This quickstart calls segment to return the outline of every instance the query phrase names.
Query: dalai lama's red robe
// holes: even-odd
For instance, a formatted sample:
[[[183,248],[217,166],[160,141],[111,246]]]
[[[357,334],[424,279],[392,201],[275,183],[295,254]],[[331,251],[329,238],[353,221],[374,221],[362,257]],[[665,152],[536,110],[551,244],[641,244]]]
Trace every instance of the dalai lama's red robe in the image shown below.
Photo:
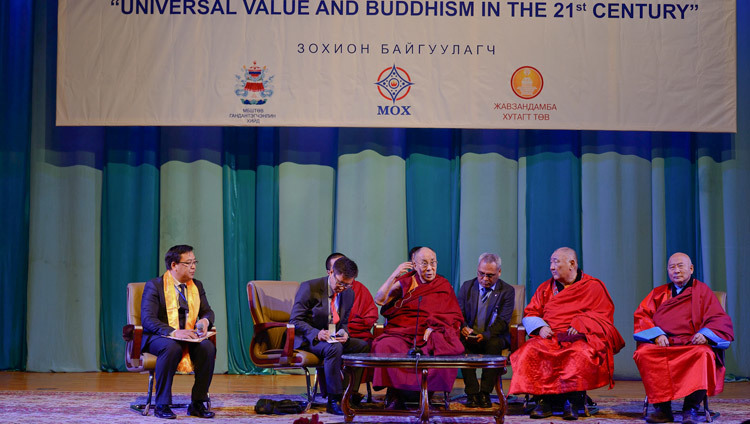
[[[672,297],[671,285],[667,284],[655,288],[640,304],[634,315],[634,331],[637,341],[639,335],[645,335],[648,340],[655,336],[654,329],[660,329],[669,338],[670,346],[663,347],[650,343],[639,343],[633,357],[640,371],[649,402],[660,403],[684,397],[698,390],[706,390],[709,396],[722,392],[725,372],[723,364],[718,362],[716,352],[708,345],[693,345],[689,342],[697,332],[709,330],[707,339],[728,344],[733,340],[733,329],[731,321],[711,289],[706,284],[694,279],[691,287],[687,287],[678,296]]]
[[[547,280],[538,288],[524,312],[524,317],[539,317],[549,325],[555,335],[547,340],[535,335],[510,357],[513,371],[509,393],[514,394],[522,393],[535,395],[564,393],[598,388],[609,384],[610,388],[614,385],[613,374],[614,363],[613,356],[626,344],[613,324],[614,305],[604,283],[586,274],[582,274],[580,280],[568,286],[555,295],[554,279]],[[571,326],[586,338],[572,341],[559,341],[558,336],[566,332]]]
[[[383,307],[382,314],[387,320],[384,332],[374,340],[372,348],[373,353],[398,353],[405,354],[413,346],[416,330],[418,334],[417,344],[421,346],[425,331],[428,327],[433,330],[425,346],[421,347],[424,353],[431,356],[444,355],[457,355],[465,352],[459,337],[459,330],[463,317],[453,288],[447,279],[439,275],[430,283],[419,283],[413,291],[408,291],[418,276],[412,272],[399,278],[403,292],[399,298]],[[420,380],[412,369],[392,369],[376,368],[373,382],[374,386],[386,386],[406,390],[420,390]],[[448,369],[429,370],[428,379],[428,390],[451,392],[458,370]],[[418,303],[419,303],[419,330],[416,323]]]
[[[350,337],[362,339],[371,342],[374,337],[371,330],[378,317],[378,311],[370,291],[361,282],[354,280],[352,287],[355,295],[353,305],[349,316],[348,327]]]

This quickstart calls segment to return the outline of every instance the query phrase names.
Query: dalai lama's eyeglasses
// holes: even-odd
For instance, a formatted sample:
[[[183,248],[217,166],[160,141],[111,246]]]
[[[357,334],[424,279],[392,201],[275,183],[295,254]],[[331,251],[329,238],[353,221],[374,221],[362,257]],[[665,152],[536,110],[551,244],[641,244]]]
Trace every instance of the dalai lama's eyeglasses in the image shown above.
[[[437,260],[433,260],[429,262],[425,261],[423,261],[419,263],[419,266],[424,270],[428,269],[428,267],[436,268],[437,264]]]

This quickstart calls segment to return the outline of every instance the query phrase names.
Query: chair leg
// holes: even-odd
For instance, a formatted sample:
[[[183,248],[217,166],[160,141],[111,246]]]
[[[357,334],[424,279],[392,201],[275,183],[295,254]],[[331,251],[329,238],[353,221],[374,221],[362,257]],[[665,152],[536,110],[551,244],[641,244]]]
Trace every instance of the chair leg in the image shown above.
[[[372,387],[370,382],[368,382],[366,383],[367,393],[367,403],[373,403],[372,392]]]
[[[444,393],[444,405],[446,410],[449,410],[449,407],[450,393],[446,391]]]
[[[648,406],[649,408],[648,398],[646,395],[644,398],[643,405],[643,409],[642,418],[646,418],[648,413]]]
[[[706,418],[706,422],[708,423],[712,422],[711,412],[708,405],[708,398],[707,393],[704,397],[703,402],[704,406],[704,410]]]
[[[148,392],[147,399],[146,403],[142,412],[142,415],[146,416],[150,413],[149,412],[151,406],[151,402],[153,393],[154,379],[154,372],[152,369],[149,373]]]

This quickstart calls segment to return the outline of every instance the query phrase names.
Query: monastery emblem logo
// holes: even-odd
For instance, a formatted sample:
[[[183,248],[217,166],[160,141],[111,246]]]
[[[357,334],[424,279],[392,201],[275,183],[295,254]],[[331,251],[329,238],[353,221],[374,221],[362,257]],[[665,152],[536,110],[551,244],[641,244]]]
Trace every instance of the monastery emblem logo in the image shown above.
[[[535,68],[528,66],[524,66],[517,69],[513,74],[510,81],[512,90],[517,96],[523,99],[528,100],[533,98],[540,94],[544,84],[542,74]]]
[[[249,105],[264,105],[273,94],[273,80],[274,76],[269,74],[266,66],[259,67],[254,60],[252,67],[243,66],[243,70],[241,75],[234,75],[237,81],[235,85],[235,94],[239,97],[242,104]]]
[[[402,68],[394,66],[385,69],[380,73],[375,83],[381,96],[390,101],[395,102],[402,99],[407,96],[411,88],[414,84],[411,80],[409,74]]]

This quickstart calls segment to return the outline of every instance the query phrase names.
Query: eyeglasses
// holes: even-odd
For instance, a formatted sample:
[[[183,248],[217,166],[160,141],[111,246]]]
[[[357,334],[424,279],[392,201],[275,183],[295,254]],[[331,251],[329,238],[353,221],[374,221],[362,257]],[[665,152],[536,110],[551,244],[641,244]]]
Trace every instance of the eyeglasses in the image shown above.
[[[334,278],[336,287],[341,288],[347,288],[351,286],[352,285],[339,280]]]
[[[498,274],[490,273],[484,273],[480,271],[477,271],[477,275],[480,279],[485,277],[491,280],[492,279]]]
[[[429,268],[429,267],[436,268],[437,264],[437,260],[433,260],[429,262],[425,261],[423,261],[418,264],[421,268],[421,269],[425,270]]]
[[[197,266],[199,261],[197,260],[193,260],[195,261],[178,262],[188,267],[189,268],[193,266]]]

